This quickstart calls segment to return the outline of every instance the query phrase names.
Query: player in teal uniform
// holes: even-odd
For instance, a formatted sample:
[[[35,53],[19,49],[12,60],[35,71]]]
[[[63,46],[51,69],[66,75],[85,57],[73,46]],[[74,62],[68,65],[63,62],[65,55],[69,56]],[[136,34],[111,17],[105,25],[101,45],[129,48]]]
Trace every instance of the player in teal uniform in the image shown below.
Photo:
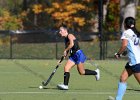
[[[124,21],[124,26],[126,30],[123,33],[121,37],[122,43],[122,44],[119,50],[115,55],[116,58],[119,58],[120,56],[125,50],[126,49],[128,54],[128,58],[129,60],[126,65],[125,68],[122,73],[120,79],[118,86],[118,90],[116,98],[116,100],[122,100],[123,96],[125,93],[127,87],[127,83],[126,82],[129,77],[133,74],[136,79],[140,85],[140,34],[135,27],[135,19],[132,17],[127,17]]]

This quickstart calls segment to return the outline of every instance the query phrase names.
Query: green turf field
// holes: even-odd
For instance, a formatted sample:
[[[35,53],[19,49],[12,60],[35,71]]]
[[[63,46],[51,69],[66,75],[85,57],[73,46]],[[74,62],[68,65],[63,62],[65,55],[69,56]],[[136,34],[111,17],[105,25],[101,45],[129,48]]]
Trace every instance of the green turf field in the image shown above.
[[[52,72],[56,65],[57,60],[0,60],[0,100],[66,100],[108,100],[108,96],[115,96],[117,89],[118,79],[121,72],[126,61],[121,60],[115,61],[117,60],[93,61],[97,64],[99,64],[101,72],[101,79],[100,81],[96,81],[94,77],[95,76],[80,76],[77,71],[75,66],[71,71],[71,76],[69,85],[69,89],[68,91],[58,90],[56,87],[57,84],[63,82],[63,68],[65,61],[62,64],[55,74],[50,83],[45,89],[39,89],[38,86],[42,84],[41,83],[43,79],[47,79],[51,72]],[[140,98],[140,90],[139,85],[134,78],[135,77],[131,77],[128,81],[128,88],[123,100],[139,100]],[[90,61],[86,61],[89,63],[85,63],[85,67],[91,69],[97,69],[88,62]]]

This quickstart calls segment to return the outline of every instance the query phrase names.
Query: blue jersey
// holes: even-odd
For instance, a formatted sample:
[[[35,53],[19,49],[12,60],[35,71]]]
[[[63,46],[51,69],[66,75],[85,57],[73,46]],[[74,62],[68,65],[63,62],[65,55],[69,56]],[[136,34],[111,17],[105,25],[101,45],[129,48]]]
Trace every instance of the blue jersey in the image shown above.
[[[121,39],[125,39],[128,40],[127,49],[129,61],[129,65],[132,66],[133,65],[140,64],[140,38],[138,38],[136,34],[130,29],[129,29],[125,31],[124,32],[121,37]]]

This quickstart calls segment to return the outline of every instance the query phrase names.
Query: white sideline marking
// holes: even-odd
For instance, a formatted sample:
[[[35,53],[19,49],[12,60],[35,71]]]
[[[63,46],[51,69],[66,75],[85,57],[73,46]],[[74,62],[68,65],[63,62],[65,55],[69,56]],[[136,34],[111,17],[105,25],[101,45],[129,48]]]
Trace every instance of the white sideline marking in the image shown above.
[[[27,72],[0,72],[0,74],[25,74],[29,72]]]
[[[65,93],[66,94],[73,94],[86,95],[84,94],[91,95],[103,95],[116,94],[116,92],[82,92],[76,91],[78,92],[72,92],[65,91],[61,92],[57,93],[59,92],[0,92],[0,95],[4,94],[2,95],[13,94],[52,94],[52,95]],[[140,93],[124,93],[127,95],[133,95],[131,94],[136,95],[140,95]]]
[[[29,72],[25,71],[27,72],[0,72],[0,74],[27,74],[31,72]],[[45,72],[37,72],[38,74],[43,73],[47,73]]]

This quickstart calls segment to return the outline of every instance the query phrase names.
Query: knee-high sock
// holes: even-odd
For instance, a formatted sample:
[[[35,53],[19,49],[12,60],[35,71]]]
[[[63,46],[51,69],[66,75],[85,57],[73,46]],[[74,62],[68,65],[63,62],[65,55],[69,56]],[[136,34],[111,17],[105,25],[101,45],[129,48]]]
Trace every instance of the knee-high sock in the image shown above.
[[[92,70],[86,69],[85,70],[85,75],[97,75],[97,72]]]
[[[127,83],[119,82],[118,86],[117,97],[116,95],[116,100],[122,100],[123,97],[125,93],[127,87]]]
[[[70,76],[70,73],[69,72],[65,72],[64,75],[64,85],[68,85]]]

